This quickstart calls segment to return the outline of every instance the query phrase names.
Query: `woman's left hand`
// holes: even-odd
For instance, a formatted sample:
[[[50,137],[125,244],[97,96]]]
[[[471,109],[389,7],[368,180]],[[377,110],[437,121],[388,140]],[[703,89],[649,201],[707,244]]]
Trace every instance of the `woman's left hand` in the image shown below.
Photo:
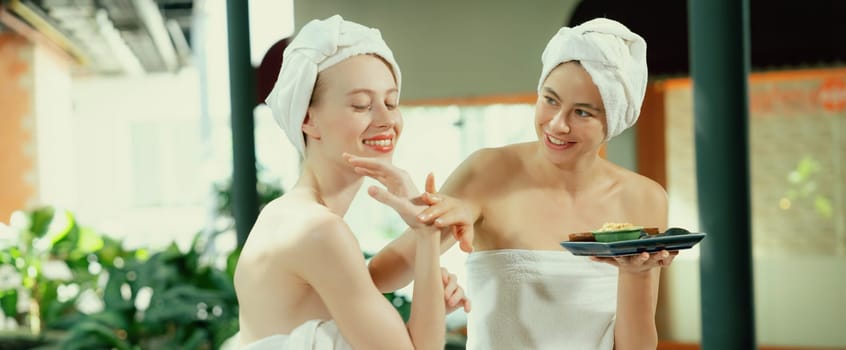
[[[441,269],[442,275],[442,279],[444,286],[444,292],[446,312],[448,315],[459,308],[463,308],[465,312],[470,312],[471,306],[470,301],[466,296],[462,287],[457,282],[457,276],[446,269],[442,267]]]
[[[640,273],[649,271],[657,267],[665,267],[670,265],[677,254],[678,256],[678,251],[671,251],[664,250],[654,253],[648,253],[644,252],[637,255],[612,257],[591,257],[591,260],[610,264],[618,267],[620,272],[631,273]]]
[[[406,171],[397,167],[383,159],[359,157],[344,153],[343,156],[352,167],[357,174],[370,177],[381,183],[385,188],[374,186],[368,187],[368,194],[378,201],[394,209],[411,229],[417,229],[431,225],[420,222],[416,215],[430,206],[422,200],[421,194],[417,192],[416,187]],[[426,181],[426,187],[434,190],[434,175],[428,174]]]
[[[380,158],[362,157],[344,153],[343,156],[348,163],[357,174],[370,177],[376,180],[385,186],[388,192],[396,196],[407,198],[417,197],[420,193],[417,189],[409,174],[404,170],[393,165],[390,161]]]

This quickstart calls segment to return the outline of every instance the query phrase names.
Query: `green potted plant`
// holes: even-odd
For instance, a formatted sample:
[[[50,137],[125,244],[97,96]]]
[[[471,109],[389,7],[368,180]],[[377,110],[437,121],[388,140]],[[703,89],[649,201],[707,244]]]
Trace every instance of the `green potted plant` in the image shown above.
[[[18,211],[13,214],[9,225],[3,225],[2,233],[3,243],[0,247],[0,272],[4,281],[13,281],[0,286],[0,305],[7,322],[21,326],[15,333],[3,335],[1,342],[29,339],[32,346],[49,343],[55,336],[44,330],[61,330],[64,323],[80,314],[75,305],[82,291],[95,288],[99,271],[92,268],[92,261],[96,260],[96,255],[115,254],[119,243],[101,236],[92,230],[78,226],[71,212],[50,207],[41,207],[26,212]]]
[[[232,279],[238,252],[234,251],[227,256],[226,268],[219,268],[202,260],[203,244],[197,235],[190,249],[184,253],[174,244],[145,258],[133,259],[120,266],[113,266],[108,269],[108,281],[102,291],[104,306],[102,311],[80,318],[69,330],[69,335],[61,343],[62,349],[217,349],[224,341],[237,332],[237,306]]]

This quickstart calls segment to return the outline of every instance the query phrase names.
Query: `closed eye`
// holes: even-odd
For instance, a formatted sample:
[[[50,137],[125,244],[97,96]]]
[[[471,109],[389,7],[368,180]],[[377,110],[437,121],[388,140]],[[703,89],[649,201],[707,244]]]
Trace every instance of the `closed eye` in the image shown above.
[[[372,108],[371,107],[370,105],[365,105],[361,106],[357,105],[352,105],[352,107],[355,111],[360,112],[368,111]]]

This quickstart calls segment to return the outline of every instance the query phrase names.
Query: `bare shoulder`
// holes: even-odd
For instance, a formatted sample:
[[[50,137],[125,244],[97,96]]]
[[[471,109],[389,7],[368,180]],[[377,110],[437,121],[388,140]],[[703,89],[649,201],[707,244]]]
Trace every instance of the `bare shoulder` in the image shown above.
[[[328,211],[320,215],[316,215],[303,226],[303,231],[304,235],[299,238],[299,248],[306,254],[324,252],[328,254],[335,253],[342,251],[359,251],[358,242],[350,228],[343,218]]]
[[[645,176],[612,163],[607,162],[611,176],[617,179],[617,182],[622,185],[623,195],[625,198],[639,201],[648,200],[666,200],[666,192],[662,185],[651,179]]]
[[[481,171],[493,169],[497,170],[502,169],[509,169],[522,164],[527,155],[532,149],[532,143],[520,143],[516,144],[512,144],[500,147],[483,148],[476,151],[468,157],[468,162],[473,165],[474,169]]]
[[[632,217],[636,218],[636,221],[641,222],[649,226],[654,226],[664,229],[666,226],[668,211],[668,199],[667,194],[662,185],[647,177],[609,162],[612,176],[615,177],[620,185],[621,192],[620,193],[623,204],[629,210]]]
[[[267,205],[260,214],[243,248],[239,262],[247,265],[284,267],[296,269],[297,265],[319,258],[314,252],[321,252],[336,245],[345,246],[355,243],[352,249],[357,249],[357,243],[348,226],[341,217],[333,213],[326,207],[314,202],[301,200],[293,196],[287,198],[283,196]]]
[[[525,153],[529,151],[529,144],[514,144],[501,147],[479,149],[466,158],[452,174],[444,186],[444,193],[457,194],[463,197],[474,197],[489,190],[491,185],[500,184],[505,180],[517,169],[523,167]]]

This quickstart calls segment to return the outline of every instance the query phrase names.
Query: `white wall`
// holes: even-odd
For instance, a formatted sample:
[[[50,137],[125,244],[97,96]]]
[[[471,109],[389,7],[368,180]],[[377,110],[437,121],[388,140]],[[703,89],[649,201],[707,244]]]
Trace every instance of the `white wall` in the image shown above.
[[[199,125],[199,80],[195,71],[188,69],[179,73],[136,77],[104,77],[76,78],[73,83],[73,123],[66,131],[73,136],[73,143],[61,144],[63,157],[72,161],[75,166],[72,176],[64,185],[73,190],[72,200],[62,204],[77,213],[82,223],[114,236],[125,238],[128,245],[142,245],[161,246],[174,239],[187,241],[205,225],[208,185],[212,179],[226,174],[210,174],[204,171]]]
[[[846,348],[846,333],[843,328],[846,323],[846,300],[843,293],[846,289],[846,258],[827,256],[758,256],[753,259],[753,268],[756,333],[758,345],[807,346],[833,348]],[[683,252],[668,269],[665,288],[661,293],[666,293],[670,327],[662,334],[662,338],[688,342],[698,342],[701,338],[700,277],[698,258],[684,258]]]
[[[71,81],[69,74],[61,79],[50,79],[50,83],[66,89],[64,99],[51,101],[43,99],[37,103],[49,117],[48,127],[39,127],[39,135],[44,144],[39,153],[44,159],[40,166],[45,194],[41,202],[64,206],[76,213],[81,223],[125,241],[130,246],[163,246],[175,240],[184,247],[208,223],[213,205],[210,190],[211,183],[224,181],[231,176],[231,144],[226,13],[226,1],[210,0],[198,4],[195,12],[194,51],[203,59],[177,73],[139,76],[77,76]],[[255,36],[252,55],[260,59],[262,52],[275,42],[274,37],[289,35],[293,26],[290,0],[256,0],[250,6]],[[256,118],[256,141],[268,146],[256,150],[261,164],[269,164],[292,179],[291,172],[296,173],[296,153],[285,144],[282,134],[261,109]],[[55,102],[64,103],[64,113],[55,113]],[[206,73],[205,86],[201,86],[201,70]],[[203,102],[207,109],[204,117]]]
[[[32,56],[33,63],[32,74],[33,109],[36,123],[32,126],[36,137],[36,147],[35,151],[37,162],[37,204],[58,205],[66,205],[74,202],[76,192],[71,184],[76,180],[76,164],[69,154],[67,145],[73,144],[73,124],[71,90],[71,68],[66,59],[58,57],[54,53],[39,45],[33,45]]]

